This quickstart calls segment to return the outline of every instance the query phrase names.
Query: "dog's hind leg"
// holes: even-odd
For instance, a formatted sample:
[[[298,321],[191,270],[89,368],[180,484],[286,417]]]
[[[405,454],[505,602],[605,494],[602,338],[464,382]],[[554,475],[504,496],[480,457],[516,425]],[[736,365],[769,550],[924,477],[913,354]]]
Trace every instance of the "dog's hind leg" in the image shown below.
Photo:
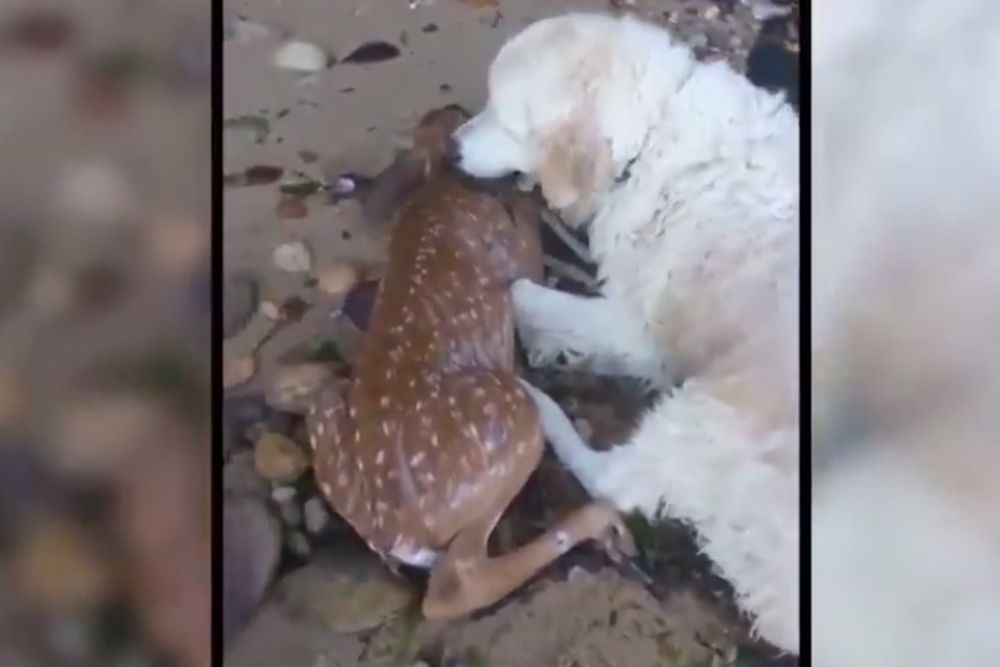
[[[554,365],[570,368],[584,368],[596,374],[636,377],[648,381],[655,387],[664,389],[670,386],[670,375],[667,361],[653,337],[645,328],[640,320],[622,304],[606,297],[587,298],[550,289],[526,280],[519,280],[511,287],[518,333],[527,351],[530,364],[535,367]]]

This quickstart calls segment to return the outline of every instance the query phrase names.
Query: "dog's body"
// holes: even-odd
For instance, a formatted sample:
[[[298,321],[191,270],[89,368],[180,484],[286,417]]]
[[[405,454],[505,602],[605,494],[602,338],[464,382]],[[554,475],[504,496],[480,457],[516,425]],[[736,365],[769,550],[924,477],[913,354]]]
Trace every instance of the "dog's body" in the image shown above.
[[[669,391],[624,445],[600,454],[589,449],[554,402],[538,394],[546,434],[559,455],[593,494],[613,500],[619,508],[654,515],[661,510],[694,526],[706,552],[733,586],[761,635],[786,651],[798,652],[799,587],[798,224],[798,118],[782,99],[756,88],[725,64],[700,64],[664,30],[631,18],[570,15],[538,22],[507,43],[491,67],[489,106],[457,133],[462,168],[480,177],[518,171],[537,179],[549,203],[574,224],[590,219],[591,249],[604,282],[602,298],[584,299],[521,281],[513,288],[518,328],[535,365],[562,359],[598,372],[639,376]]]

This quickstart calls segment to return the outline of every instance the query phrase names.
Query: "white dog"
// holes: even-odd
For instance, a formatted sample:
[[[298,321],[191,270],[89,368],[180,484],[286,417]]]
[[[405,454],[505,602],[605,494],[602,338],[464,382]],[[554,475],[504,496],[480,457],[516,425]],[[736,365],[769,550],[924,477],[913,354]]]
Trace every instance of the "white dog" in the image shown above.
[[[537,180],[548,202],[573,225],[589,221],[591,250],[604,283],[602,298],[585,299],[521,281],[513,287],[518,327],[535,366],[560,360],[601,373],[639,376],[668,391],[625,444],[604,453],[590,450],[552,399],[536,391],[546,433],[556,452],[593,495],[611,499],[620,509],[654,515],[661,510],[694,526],[705,552],[731,583],[759,633],[782,650],[799,652],[799,408],[798,403],[799,119],[782,98],[756,88],[724,63],[702,64],[665,30],[634,18],[573,14],[536,22],[506,43],[489,70],[489,105],[456,134],[461,168],[476,176],[497,176],[515,171]]]

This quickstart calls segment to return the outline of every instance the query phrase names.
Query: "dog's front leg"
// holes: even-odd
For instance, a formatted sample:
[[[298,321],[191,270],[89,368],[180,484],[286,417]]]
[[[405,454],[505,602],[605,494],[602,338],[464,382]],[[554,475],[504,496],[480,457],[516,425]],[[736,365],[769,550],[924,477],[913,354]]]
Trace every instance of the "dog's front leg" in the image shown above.
[[[666,357],[644,325],[626,306],[608,297],[582,297],[547,288],[527,280],[520,280],[514,283],[512,291],[517,329],[532,366],[541,367],[553,365],[565,368],[584,368],[597,374],[628,376],[643,379],[658,387],[669,387],[670,381]]]

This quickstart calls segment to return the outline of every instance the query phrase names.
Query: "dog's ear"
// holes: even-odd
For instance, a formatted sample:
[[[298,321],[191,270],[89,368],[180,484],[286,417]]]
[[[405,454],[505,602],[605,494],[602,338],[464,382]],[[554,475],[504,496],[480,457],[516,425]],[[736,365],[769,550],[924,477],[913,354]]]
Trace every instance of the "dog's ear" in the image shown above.
[[[541,141],[542,152],[538,170],[538,180],[547,201],[552,208],[563,210],[570,209],[588,201],[601,189],[608,185],[612,177],[612,155],[610,142],[601,136],[596,124],[591,121],[572,120],[563,124]]]

